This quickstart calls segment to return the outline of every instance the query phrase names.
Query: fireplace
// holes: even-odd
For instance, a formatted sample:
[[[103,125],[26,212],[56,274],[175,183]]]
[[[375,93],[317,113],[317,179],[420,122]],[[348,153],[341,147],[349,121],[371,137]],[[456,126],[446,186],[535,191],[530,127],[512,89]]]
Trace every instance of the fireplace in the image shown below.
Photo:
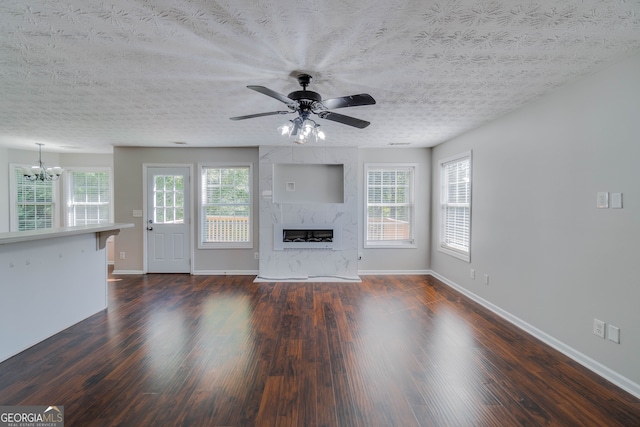
[[[321,249],[342,250],[341,228],[339,225],[331,224],[314,225],[304,224],[276,224],[274,227],[274,250],[299,249]]]

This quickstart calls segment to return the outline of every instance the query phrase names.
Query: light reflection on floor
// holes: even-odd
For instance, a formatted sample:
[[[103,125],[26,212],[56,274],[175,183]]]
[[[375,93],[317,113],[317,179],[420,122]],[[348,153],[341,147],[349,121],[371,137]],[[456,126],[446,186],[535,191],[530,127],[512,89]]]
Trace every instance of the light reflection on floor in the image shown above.
[[[359,314],[359,325],[367,325],[354,337],[356,353],[354,357],[364,382],[368,384],[368,394],[383,399],[386,393],[390,393],[394,384],[402,384],[402,376],[409,372],[426,372],[423,376],[414,375],[409,379],[427,402],[434,400],[429,397],[437,394],[439,402],[447,402],[447,413],[460,414],[458,419],[450,419],[455,423],[474,419],[476,405],[470,405],[468,401],[480,399],[478,387],[478,371],[473,329],[451,309],[447,308],[448,301],[436,302],[430,307],[437,311],[437,315],[415,307],[410,298],[395,298],[393,311],[389,311],[389,301],[395,297],[388,295],[384,297],[367,297],[363,299]],[[443,411],[443,407],[432,407],[433,412]]]

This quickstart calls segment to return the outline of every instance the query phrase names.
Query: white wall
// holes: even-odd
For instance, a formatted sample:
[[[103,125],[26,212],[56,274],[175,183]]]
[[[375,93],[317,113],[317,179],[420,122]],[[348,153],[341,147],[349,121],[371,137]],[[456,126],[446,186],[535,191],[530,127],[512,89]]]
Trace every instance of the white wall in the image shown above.
[[[640,283],[637,272],[640,229],[640,57],[636,57],[570,86],[563,88],[527,107],[474,131],[434,148],[432,166],[437,173],[439,160],[467,150],[473,150],[472,239],[471,263],[466,263],[438,251],[439,175],[434,173],[432,205],[433,225],[431,268],[438,274],[540,332],[580,360],[640,395]],[[592,333],[594,317],[621,328],[621,344],[601,339]],[[624,209],[596,209],[596,195],[598,191],[623,192]],[[470,279],[470,267],[478,272],[475,280]],[[488,287],[481,279],[485,273],[490,277]]]
[[[430,207],[431,185],[431,148],[406,148],[393,148],[359,149],[359,158],[358,187],[359,253],[363,254],[358,266],[361,274],[376,273],[426,273],[430,267]],[[365,163],[416,163],[415,196],[415,236],[416,248],[399,249],[377,248],[364,248],[365,226],[364,214],[365,206]]]

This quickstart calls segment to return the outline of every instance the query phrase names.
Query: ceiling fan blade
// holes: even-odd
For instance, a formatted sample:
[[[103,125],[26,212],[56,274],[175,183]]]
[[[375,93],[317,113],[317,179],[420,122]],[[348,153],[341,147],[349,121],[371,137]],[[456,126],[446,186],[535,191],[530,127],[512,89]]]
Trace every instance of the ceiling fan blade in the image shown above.
[[[291,111],[272,111],[274,112],[270,112],[260,113],[248,115],[233,117],[230,118],[230,120],[241,120],[259,117],[274,115],[287,114],[291,113]]]
[[[359,119],[352,117],[336,113],[325,111],[318,113],[318,115],[321,118],[337,122],[344,124],[362,129],[367,127],[370,123],[370,122]]]
[[[294,100],[291,99],[284,95],[262,86],[249,85],[248,88],[254,90],[258,92],[276,99],[284,103],[292,108],[297,107],[298,103]]]
[[[348,107],[367,105],[372,105],[377,103],[369,94],[358,94],[356,95],[346,96],[342,97],[323,100],[322,103],[327,109],[332,109]]]

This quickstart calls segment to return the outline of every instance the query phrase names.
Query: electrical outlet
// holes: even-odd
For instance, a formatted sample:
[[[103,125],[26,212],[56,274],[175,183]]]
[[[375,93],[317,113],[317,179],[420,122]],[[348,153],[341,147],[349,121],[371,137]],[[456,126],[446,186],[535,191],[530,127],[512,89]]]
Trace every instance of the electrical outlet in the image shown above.
[[[605,209],[609,207],[609,193],[607,192],[597,192],[597,208],[601,209],[605,208]]]
[[[594,319],[593,328],[593,333],[598,336],[604,339],[605,337],[605,329],[606,323],[598,319]]]
[[[619,344],[620,342],[620,330],[619,328],[612,325],[608,325],[608,339],[613,342]]]
[[[259,252],[255,252],[254,255],[254,259],[257,260],[259,259]]]
[[[471,279],[475,279],[475,271],[474,269],[470,269],[470,277]]]
[[[484,285],[489,285],[489,276],[490,275],[486,274],[484,276]]]
[[[120,252],[119,256],[120,260],[122,260],[126,259],[126,254],[123,250],[122,252]]]

